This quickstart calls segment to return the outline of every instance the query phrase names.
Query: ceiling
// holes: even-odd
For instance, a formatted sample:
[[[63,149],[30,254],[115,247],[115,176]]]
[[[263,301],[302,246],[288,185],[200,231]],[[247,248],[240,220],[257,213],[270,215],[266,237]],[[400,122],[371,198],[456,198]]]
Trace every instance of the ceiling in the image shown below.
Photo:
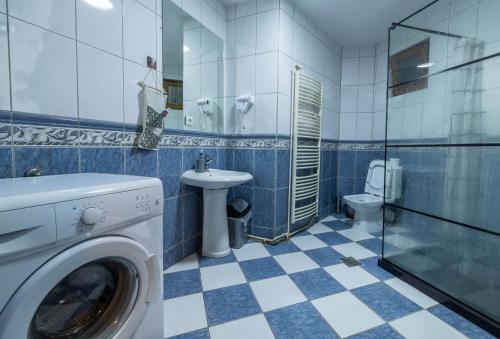
[[[307,16],[313,20],[335,40],[345,46],[366,46],[382,41],[387,35],[387,30],[392,22],[398,22],[431,2],[431,0],[295,0],[296,6],[304,12]]]

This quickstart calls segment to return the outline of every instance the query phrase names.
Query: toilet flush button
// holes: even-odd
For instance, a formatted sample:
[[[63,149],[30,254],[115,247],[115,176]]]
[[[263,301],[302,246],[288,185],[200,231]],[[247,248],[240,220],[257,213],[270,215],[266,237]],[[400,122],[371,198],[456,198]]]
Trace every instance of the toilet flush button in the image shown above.
[[[84,210],[81,215],[81,220],[84,224],[89,225],[93,225],[97,223],[101,219],[102,215],[102,211],[100,209],[93,207],[91,207]]]

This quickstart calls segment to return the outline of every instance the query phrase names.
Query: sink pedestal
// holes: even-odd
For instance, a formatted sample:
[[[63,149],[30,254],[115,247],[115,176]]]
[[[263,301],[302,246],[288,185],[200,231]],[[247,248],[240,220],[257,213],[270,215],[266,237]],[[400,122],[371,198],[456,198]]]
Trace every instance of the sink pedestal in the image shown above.
[[[205,256],[216,258],[224,257],[230,254],[228,227],[227,217],[226,200],[228,189],[203,189],[203,199],[204,203],[203,214],[203,230],[202,251],[202,255]]]

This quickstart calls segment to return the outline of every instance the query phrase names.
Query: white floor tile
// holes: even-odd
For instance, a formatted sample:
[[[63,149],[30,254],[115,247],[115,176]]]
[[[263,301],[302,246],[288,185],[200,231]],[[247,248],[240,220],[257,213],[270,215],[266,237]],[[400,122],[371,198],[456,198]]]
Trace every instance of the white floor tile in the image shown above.
[[[338,219],[332,216],[329,216],[321,220],[321,222],[335,221],[338,220]]]
[[[352,242],[353,243],[348,243],[339,245],[335,245],[331,247],[340,253],[345,256],[348,257],[352,256],[356,259],[362,259],[370,257],[376,256],[376,254],[362,246],[356,243]]]
[[[338,231],[338,233],[339,233],[353,241],[359,241],[374,238],[374,236],[368,233],[356,230],[351,228],[352,229],[347,229]]]
[[[297,252],[295,253],[291,253],[282,255],[274,256],[274,258],[278,263],[282,267],[286,273],[290,274],[293,273],[313,269],[320,267],[310,258],[302,252]]]
[[[170,267],[166,270],[165,269],[164,273],[172,273],[187,270],[195,269],[199,268],[198,260],[197,258],[197,254],[195,253],[186,258]]]
[[[347,291],[311,301],[312,303],[337,333],[337,334],[343,338],[366,330],[384,324],[384,320],[382,319],[366,305],[349,292]]]
[[[239,284],[246,283],[246,280],[240,267],[238,263],[230,263],[228,264],[218,265],[214,266],[206,267],[200,269],[202,286],[204,291],[235,285]]]
[[[215,339],[232,339],[236,338],[241,339],[252,339],[256,338],[263,339],[273,339],[274,336],[263,314],[260,314],[218,325],[210,328],[210,338]]]
[[[207,327],[207,323],[202,292],[177,298],[169,299],[164,301],[164,333],[165,337],[169,337]]]
[[[344,264],[336,264],[338,265],[329,266],[324,268],[330,275],[348,289],[352,289],[367,285],[378,282],[379,280],[360,267],[358,266],[353,267],[349,267]]]
[[[292,237],[291,240],[297,247],[303,251],[319,248],[328,246],[325,243],[313,235],[308,235],[306,236],[302,236]]]
[[[438,302],[431,298],[405,282],[397,278],[393,278],[385,281],[385,283],[415,303],[423,308],[428,308],[434,306],[438,304]]]
[[[461,338],[466,338],[466,337],[449,325],[425,310],[422,310],[391,322],[389,324],[407,339],[440,339],[444,338],[448,339]]]
[[[330,228],[320,223],[316,223],[316,224],[309,228],[308,231],[313,234],[316,234],[329,232],[333,232],[334,231]]]
[[[270,256],[269,252],[265,249],[264,245],[260,243],[248,243],[239,249],[233,249],[234,254],[239,262],[240,261],[255,259]]]
[[[265,312],[290,305],[306,301],[306,298],[298,288],[288,276],[280,276],[278,277],[251,282],[250,285],[263,311]]]

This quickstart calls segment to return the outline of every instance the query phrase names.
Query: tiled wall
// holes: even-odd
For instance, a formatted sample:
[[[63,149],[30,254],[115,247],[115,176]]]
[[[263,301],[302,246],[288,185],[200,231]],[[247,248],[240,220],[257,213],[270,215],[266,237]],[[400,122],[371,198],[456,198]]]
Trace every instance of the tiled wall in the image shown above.
[[[295,65],[301,66],[306,74],[310,74],[323,83],[324,88],[322,137],[326,139],[338,139],[338,114],[340,110],[340,55],[341,47],[337,44],[287,0],[249,0],[227,8],[227,61],[226,84],[228,101],[226,107],[227,133],[243,134],[290,135],[290,116],[292,75]],[[242,129],[240,114],[235,112],[235,97],[246,94],[255,95],[255,105],[246,116],[246,128]]]

